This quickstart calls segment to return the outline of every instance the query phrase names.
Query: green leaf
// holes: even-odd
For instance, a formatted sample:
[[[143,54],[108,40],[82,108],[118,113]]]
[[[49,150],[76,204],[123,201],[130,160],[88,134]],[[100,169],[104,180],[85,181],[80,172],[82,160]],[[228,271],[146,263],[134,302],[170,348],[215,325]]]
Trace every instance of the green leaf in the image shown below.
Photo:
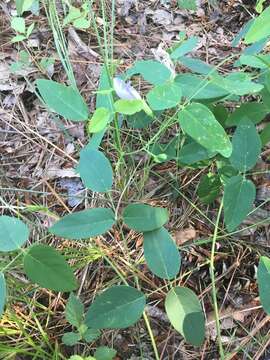
[[[172,73],[171,72],[166,66],[161,63],[157,61],[151,60],[144,60],[140,61],[137,61],[126,73],[126,74],[129,78],[135,74],[140,74],[145,80],[154,85],[162,85],[172,77]]]
[[[175,49],[174,50],[170,55],[171,59],[176,60],[188,53],[192,51],[197,45],[199,41],[199,38],[194,36],[192,36],[188,39],[183,41],[180,45],[180,46]]]
[[[257,0],[255,9],[256,9],[257,12],[260,13],[263,11],[263,4],[264,4],[266,0]]]
[[[223,77],[219,75],[215,75],[213,78],[214,83],[219,86],[223,88],[231,94],[236,95],[243,96],[249,94],[253,94],[257,93],[263,89],[263,85],[253,82],[250,78],[246,73],[238,72],[234,72],[225,77]]]
[[[144,101],[135,99],[133,100],[125,100],[121,99],[119,100],[118,100],[114,103],[115,111],[122,114],[128,115],[132,115],[141,111],[142,109],[143,111],[143,102]]]
[[[97,348],[96,352],[95,350],[94,356],[96,360],[113,360],[117,353],[116,350],[113,349],[105,346],[100,346],[102,347]]]
[[[223,105],[219,104],[214,106],[213,107],[211,110],[213,113],[215,117],[222,126],[223,127],[225,127],[226,122],[229,114],[227,108]]]
[[[220,179],[217,175],[212,173],[208,173],[201,178],[197,191],[198,195],[200,199],[203,203],[208,204],[212,203],[219,195],[221,190],[221,186],[222,186]]]
[[[249,120],[256,124],[263,120],[268,113],[269,111],[266,106],[262,103],[252,102],[248,102],[250,103],[242,103],[239,108],[238,108],[233,112],[230,114],[226,122],[226,126],[236,126],[243,120]]]
[[[101,334],[100,330],[96,329],[94,329],[88,328],[83,335],[83,339],[87,342],[92,342],[98,338]]]
[[[255,20],[252,24],[247,33],[245,37],[245,43],[248,44],[253,43],[262,39],[269,36],[270,34],[270,7],[267,7]]]
[[[177,152],[176,147],[177,142],[179,137],[175,136],[169,143],[164,144],[154,143],[154,144],[150,146],[149,150],[154,159],[155,162],[160,163],[171,160],[176,159]]]
[[[147,99],[152,110],[163,110],[175,107],[176,106],[180,103],[182,96],[182,91],[181,89],[176,83],[172,82],[168,82],[168,83],[154,87],[147,95]]]
[[[75,121],[83,121],[87,120],[89,115],[88,108],[84,100],[78,91],[71,86],[66,86],[51,80],[39,79],[36,82],[38,90],[46,105],[52,110],[64,117],[70,120]]]
[[[239,175],[233,177],[225,183],[224,194],[224,215],[226,228],[230,232],[234,231],[242,222],[246,217],[251,210],[252,210],[252,206],[255,199],[256,188],[252,181],[245,179],[243,176]]]
[[[11,27],[17,32],[21,34],[25,34],[25,29],[26,31],[25,24],[25,19],[21,17],[12,17],[11,22]]]
[[[241,55],[241,57],[239,59],[240,64],[259,69],[266,69],[270,66],[266,65],[269,64],[270,60],[270,56],[266,54],[261,54],[259,55]]]
[[[96,99],[96,108],[104,107],[104,108],[108,109],[109,113],[111,114],[109,122],[110,121],[112,120],[114,111],[113,100],[111,84],[111,81],[108,75],[106,66],[103,66],[101,70],[100,80],[97,94]],[[92,137],[88,146],[94,149],[98,149],[105,133],[106,129],[106,128],[101,131],[97,133],[94,133]]]
[[[101,151],[93,149],[87,146],[81,150],[79,164],[77,168],[83,183],[86,187],[93,191],[100,192],[106,192],[110,190],[112,186],[113,180],[113,173],[111,165],[109,161],[105,155]]]
[[[19,34],[19,35],[14,36],[11,40],[12,43],[14,43],[22,41],[26,39],[26,36],[24,35]]]
[[[114,286],[105,291],[100,295],[96,297],[96,298],[89,308],[86,315],[86,324],[90,327],[96,329],[106,329],[110,328],[113,329],[127,328],[137,322],[143,313],[146,302],[144,294],[133,287],[120,285],[118,286]]]
[[[33,22],[27,29],[26,36],[28,39],[29,37],[33,31],[34,29],[35,24]]]
[[[261,256],[260,259],[258,268],[257,273],[258,286],[259,290],[259,295],[262,306],[265,312],[269,315],[270,315],[270,260],[269,258],[265,256]]]
[[[3,314],[5,305],[6,297],[6,283],[4,275],[1,271],[0,273],[0,317]]]
[[[178,59],[181,64],[189,69],[193,72],[200,74],[207,75],[212,71],[213,71],[214,67],[211,66],[205,62],[199,59],[191,58],[192,57],[183,56]]]
[[[146,204],[139,203],[137,204],[131,204],[126,207],[123,212],[123,219],[126,225],[132,229],[139,232],[150,231],[157,229],[163,226],[168,220],[168,213],[167,209],[159,207],[153,207]]]
[[[254,167],[260,155],[261,151],[261,142],[260,137],[257,132],[255,125],[251,121],[247,120],[248,121],[242,121],[238,126],[232,138],[233,150],[230,159],[230,161],[234,168],[241,172],[245,172],[250,169]]]
[[[111,209],[105,208],[93,208],[66,215],[52,226],[48,231],[53,234],[64,238],[77,240],[92,237],[103,234],[111,228],[115,222],[114,214]]]
[[[71,268],[68,264],[63,256],[57,251],[53,248],[49,246],[39,244],[41,245],[34,245],[29,248],[25,254],[23,263],[25,272],[32,282],[36,283],[42,287],[52,290],[56,291],[67,292],[71,291],[77,288],[77,282]]]
[[[0,251],[6,252],[16,250],[20,248],[27,240],[29,236],[29,230],[27,226],[20,220],[16,218],[4,215],[0,216]]]
[[[178,162],[184,164],[191,165],[200,161],[206,160],[211,158],[213,157],[218,153],[211,151],[210,151],[194,141],[191,142],[186,144],[180,149],[179,153]]]
[[[183,9],[187,10],[191,10],[196,11],[197,9],[197,5],[196,0],[178,0],[178,6]]]
[[[110,120],[111,116],[107,108],[100,108],[96,109],[91,119],[88,127],[88,131],[91,133],[96,133],[102,131],[107,125]]]
[[[66,332],[62,337],[62,341],[65,345],[69,346],[73,346],[78,343],[81,339],[81,335],[79,333],[71,332]]]
[[[29,10],[35,1],[36,0],[16,0],[16,8],[18,15],[22,16],[21,15],[26,11]]]
[[[153,121],[154,118],[146,114],[145,111],[141,111],[127,117],[127,126],[136,129],[140,129],[145,128],[150,125]]]
[[[75,27],[79,29],[86,29],[90,27],[90,20],[85,18],[80,17],[82,18],[75,19],[73,22],[74,27]]]
[[[175,287],[167,294],[165,302],[165,308],[170,321],[173,326],[185,339],[189,343],[195,346],[199,346],[203,344],[205,333],[205,320],[199,300],[195,293],[191,290],[187,288],[183,287]]]
[[[195,100],[211,100],[223,97],[229,95],[228,91],[221,87],[216,84],[213,84],[213,80],[209,81],[210,80],[205,80],[201,77],[191,74],[182,74],[175,77],[175,83],[181,87],[183,94],[183,96],[190,100],[190,99]]]
[[[83,320],[84,307],[83,304],[78,297],[77,297],[72,293],[71,293],[68,300],[67,304],[65,308],[65,316],[67,321],[72,325],[78,328],[79,328]]]
[[[230,180],[231,177],[238,175],[239,172],[232,166],[230,165],[229,160],[230,159],[223,159],[216,161],[216,163],[219,176],[222,183],[223,184]]]
[[[147,264],[150,270],[157,276],[163,279],[171,279],[175,277],[179,273],[181,262],[180,254],[175,243],[166,229],[162,227],[162,228],[153,231],[149,231],[144,233],[144,240],[143,244],[144,250],[144,256]]]
[[[260,134],[260,138],[261,140],[262,146],[264,146],[270,142],[270,123],[268,124],[267,124],[261,132]]]
[[[182,128],[186,133],[202,146],[211,151],[219,153],[225,157],[230,157],[232,150],[232,146],[228,136],[223,128],[220,124],[215,118],[211,111],[204,105],[197,103],[192,103],[183,110],[179,112],[179,121]]]
[[[234,39],[233,40],[231,46],[234,47],[238,46],[240,42],[247,33],[254,22],[255,19],[250,19],[241,29]]]

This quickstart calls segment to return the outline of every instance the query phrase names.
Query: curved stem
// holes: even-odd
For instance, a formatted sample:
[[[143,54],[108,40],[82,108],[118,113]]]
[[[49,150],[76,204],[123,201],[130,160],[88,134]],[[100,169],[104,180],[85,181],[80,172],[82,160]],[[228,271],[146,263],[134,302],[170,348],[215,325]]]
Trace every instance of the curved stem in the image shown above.
[[[221,333],[219,315],[219,311],[218,307],[217,296],[215,280],[215,272],[214,274],[215,268],[214,262],[215,258],[215,253],[216,243],[218,231],[218,226],[220,219],[221,213],[223,206],[223,201],[222,199],[219,209],[216,221],[215,226],[212,242],[211,254],[210,259],[210,273],[212,289],[212,297],[214,308],[214,313],[216,326],[218,342],[220,358],[222,360],[226,359],[225,358],[224,351],[221,339]]]

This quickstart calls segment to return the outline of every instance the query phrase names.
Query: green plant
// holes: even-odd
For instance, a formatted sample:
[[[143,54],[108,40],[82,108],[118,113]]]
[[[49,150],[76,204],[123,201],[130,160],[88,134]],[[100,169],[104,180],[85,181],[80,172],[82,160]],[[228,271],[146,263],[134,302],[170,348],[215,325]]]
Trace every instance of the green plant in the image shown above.
[[[86,324],[84,318],[84,307],[82,302],[72,293],[71,293],[68,300],[65,310],[66,319],[76,330],[76,332],[67,332],[63,335],[62,339],[63,343],[69,346],[73,346],[80,341],[83,340],[87,342],[92,342],[100,336],[100,331],[89,328]]]
[[[211,256],[209,260],[212,288],[212,294],[219,345],[220,357],[225,359],[221,339],[214,267],[215,249],[218,236],[228,236],[238,231],[238,227],[253,210],[256,188],[252,180],[252,170],[258,161],[262,147],[270,140],[269,125],[259,135],[256,125],[261,122],[270,111],[270,76],[268,55],[258,55],[263,44],[270,34],[270,8],[267,8],[240,33],[234,44],[244,38],[246,44],[256,43],[255,50],[248,47],[235,64],[238,70],[224,76],[219,70],[224,63],[232,60],[234,55],[214,67],[187,55],[196,45],[199,40],[195,37],[182,41],[178,47],[169,51],[170,67],[153,60],[138,61],[122,75],[115,76],[115,66],[108,61],[108,47],[104,55],[106,61],[101,73],[100,84],[97,92],[96,109],[91,117],[85,101],[77,89],[71,73],[71,85],[66,86],[51,80],[40,79],[36,81],[36,88],[45,105],[53,111],[71,121],[85,121],[89,136],[89,143],[81,150],[77,170],[86,188],[94,192],[102,192],[111,206],[92,208],[69,214],[58,220],[49,230],[50,234],[75,241],[85,241],[106,233],[114,227],[118,228],[126,247],[124,227],[143,234],[144,259],[149,269],[166,283],[165,309],[173,327],[192,345],[199,346],[203,343],[205,334],[205,320],[201,304],[197,296],[191,289],[178,285],[181,266],[181,253],[165,226],[170,217],[166,209],[149,205],[140,198],[122,207],[121,196],[116,207],[112,195],[119,188],[124,194],[127,187],[113,176],[137,153],[143,153],[147,156],[150,167],[165,161],[174,161],[179,168],[203,169],[208,173],[202,176],[196,193],[203,203],[214,204],[217,199],[220,204],[216,221],[212,221],[213,229]],[[146,296],[142,291],[136,272],[139,262],[129,265],[134,280],[127,279],[104,252],[103,259],[112,266],[122,284],[109,287],[95,297],[84,315],[83,304],[71,293],[66,309],[66,318],[77,331],[64,334],[63,342],[72,345],[81,340],[91,341],[93,333],[98,336],[100,330],[126,328],[133,325],[143,316],[157,360],[159,356],[149,321],[145,312]],[[64,257],[51,247],[36,244],[21,250],[28,237],[28,230],[20,220],[2,216],[0,220],[0,251],[18,251],[24,257],[24,270],[31,281],[54,291],[74,291],[77,287],[76,280]],[[142,148],[127,150],[121,140],[121,128],[124,119],[130,128],[142,129],[155,124],[159,124],[154,134],[146,140],[142,137]],[[269,259],[264,257],[259,261],[258,276],[260,298],[265,311],[269,314]],[[114,140],[112,148],[118,159],[115,166],[99,147],[106,131],[111,132]],[[151,87],[145,97],[128,82],[135,75],[143,78]],[[6,290],[4,274],[7,269],[3,269],[0,282],[1,300],[0,309],[3,309]],[[165,144],[160,140],[167,129],[173,126],[177,129],[174,136]],[[192,72],[175,74],[175,67],[179,63]],[[229,115],[226,105],[228,101],[239,107]],[[253,96],[256,100],[248,103],[242,101],[245,95]],[[224,227],[220,220],[223,209]],[[93,27],[97,26],[93,17]]]
[[[90,6],[89,1],[85,1],[81,6],[80,8],[75,7],[71,5],[69,1],[66,0],[65,3],[67,4],[68,8],[68,13],[65,18],[64,17],[63,24],[64,26],[70,24],[79,29],[85,29],[89,28],[90,24],[90,20],[89,15]]]
[[[22,17],[13,17],[11,20],[11,25],[12,29],[16,31],[17,35],[12,38],[11,40],[13,43],[21,41],[29,38],[29,37],[33,31],[35,25],[33,22],[27,29],[25,23],[25,19]]]

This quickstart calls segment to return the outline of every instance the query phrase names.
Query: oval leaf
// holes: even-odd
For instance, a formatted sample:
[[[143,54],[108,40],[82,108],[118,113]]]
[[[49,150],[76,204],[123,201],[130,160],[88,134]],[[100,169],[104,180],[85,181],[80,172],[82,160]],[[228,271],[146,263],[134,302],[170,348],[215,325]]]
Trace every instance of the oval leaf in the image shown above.
[[[4,275],[1,271],[0,274],[0,317],[3,314],[4,310],[5,303],[6,299],[6,284]]]
[[[180,87],[173,82],[169,82],[155,87],[147,94],[147,99],[152,110],[163,110],[175,107],[176,106],[180,103],[182,95],[182,91]]]
[[[136,100],[125,100],[122,99],[118,100],[114,103],[115,111],[122,114],[128,115],[132,115],[136,113],[141,111],[143,108],[143,102],[144,101],[135,99]]]
[[[157,61],[151,60],[141,60],[143,61],[139,61],[135,62],[134,66],[129,69],[125,74],[129,77],[136,74],[141,74],[144,79],[150,83],[154,85],[159,85],[163,84],[171,78],[172,74],[170,70],[164,65],[161,63]]]
[[[93,208],[66,215],[52,226],[48,231],[53,234],[64,238],[77,240],[91,237],[103,234],[111,228],[115,222],[114,214],[111,209],[103,208]]]
[[[4,216],[0,216],[0,251],[6,252],[15,250],[20,248],[27,240],[29,236],[29,231],[27,226],[20,220],[16,218],[8,216],[2,215]]]
[[[267,7],[254,21],[250,27],[245,37],[245,43],[248,44],[253,43],[262,39],[270,35],[270,7]]]
[[[207,150],[207,149],[194,141],[191,142],[186,144],[180,149],[178,159],[179,162],[184,164],[191,165],[200,161],[206,160],[211,158],[213,157],[218,153],[211,151]]]
[[[78,168],[79,173],[83,183],[86,187],[93,191],[100,192],[106,192],[110,190],[112,186],[113,180],[113,173],[111,165],[108,159],[103,153],[99,151],[89,147],[85,147],[80,153],[80,158]]]
[[[139,232],[150,231],[157,229],[163,226],[168,220],[168,213],[167,209],[159,207],[153,207],[147,204],[143,204],[137,203],[139,204],[131,204],[126,207],[123,212],[123,217],[125,224],[129,226],[132,229]]]
[[[252,206],[255,199],[256,190],[255,186],[252,181],[245,179],[243,176],[240,175],[231,177],[225,184],[224,193],[224,215],[226,228],[230,232],[236,229],[241,223],[252,209]]]
[[[257,274],[259,293],[260,300],[263,307],[263,308],[268,315],[270,315],[270,260],[268,257],[262,256],[260,259]]]
[[[220,124],[215,118],[211,111],[204,105],[197,103],[192,103],[179,113],[179,121],[181,126],[183,130],[197,142],[208,150],[219,153],[225,157],[230,157],[232,150],[232,146],[228,136],[223,128]]]
[[[84,307],[84,306],[80,299],[77,297],[72,293],[71,293],[65,308],[65,316],[67,321],[72,325],[78,328],[79,328],[83,321]]]
[[[249,120],[256,124],[263,120],[268,113],[267,107],[262,103],[252,102],[248,103],[245,103],[241,104],[239,108],[238,108],[233,112],[231,113],[226,121],[226,126],[230,127],[231,126],[236,126],[240,124],[242,120]]]
[[[26,274],[30,279],[34,283],[36,283],[42,287],[52,290],[66,292],[71,291],[77,288],[77,282],[71,268],[65,260],[63,256],[53,248],[49,246],[45,245],[32,245],[24,255],[24,270]]]
[[[105,346],[98,347],[94,354],[94,358],[97,360],[113,360],[115,357],[117,353],[116,350],[113,349]]]
[[[82,121],[87,120],[89,115],[88,108],[84,100],[78,91],[71,86],[66,86],[51,80],[40,79],[36,81],[37,87],[44,101],[49,108],[64,117],[70,120],[75,121]]]
[[[102,131],[107,125],[111,117],[111,115],[108,110],[108,109],[101,107],[103,108],[100,108],[96,109],[91,119],[88,127],[88,131],[91,133],[96,133]]]
[[[181,258],[179,252],[175,243],[168,232],[165,228],[160,228],[160,229],[144,233],[144,241],[143,245],[144,249],[144,256],[147,264],[149,268],[153,273],[161,278],[166,279],[171,279],[175,277],[178,273],[180,269]]]
[[[189,343],[195,346],[199,346],[203,343],[205,334],[205,320],[199,300],[195,293],[189,289],[184,287],[175,287],[168,293],[166,297],[165,304],[166,311],[170,321],[173,326],[185,339]]]
[[[192,36],[188,39],[183,41],[180,45],[180,46],[173,50],[173,51],[170,55],[171,59],[177,59],[192,51],[197,45],[199,41],[199,38],[194,36]]]
[[[144,294],[133,287],[119,285],[121,286],[114,286],[105,291],[95,299],[93,303],[90,306],[86,314],[86,324],[90,327],[95,329],[118,328],[127,328],[137,322],[143,313],[146,302]]]
[[[249,120],[245,121],[242,121],[236,130],[232,138],[233,151],[231,156],[230,161],[234,168],[242,172],[245,172],[250,169],[254,167],[258,159],[261,152],[261,142],[260,137],[257,132],[254,124]]]

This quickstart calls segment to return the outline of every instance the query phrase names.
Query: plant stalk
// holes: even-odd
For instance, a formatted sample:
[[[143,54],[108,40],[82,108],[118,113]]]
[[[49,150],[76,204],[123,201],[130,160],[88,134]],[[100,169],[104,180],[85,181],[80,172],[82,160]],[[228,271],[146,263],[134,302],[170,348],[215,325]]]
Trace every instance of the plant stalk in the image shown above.
[[[219,349],[220,359],[223,360],[225,359],[224,351],[221,339],[221,332],[219,316],[219,312],[217,298],[217,294],[215,280],[215,267],[214,263],[215,259],[215,253],[216,243],[218,231],[218,226],[220,219],[221,213],[223,206],[223,199],[222,199],[218,212],[213,235],[211,252],[210,261],[209,267],[211,280],[212,290],[212,297],[214,308],[214,313],[216,326],[218,343]]]

